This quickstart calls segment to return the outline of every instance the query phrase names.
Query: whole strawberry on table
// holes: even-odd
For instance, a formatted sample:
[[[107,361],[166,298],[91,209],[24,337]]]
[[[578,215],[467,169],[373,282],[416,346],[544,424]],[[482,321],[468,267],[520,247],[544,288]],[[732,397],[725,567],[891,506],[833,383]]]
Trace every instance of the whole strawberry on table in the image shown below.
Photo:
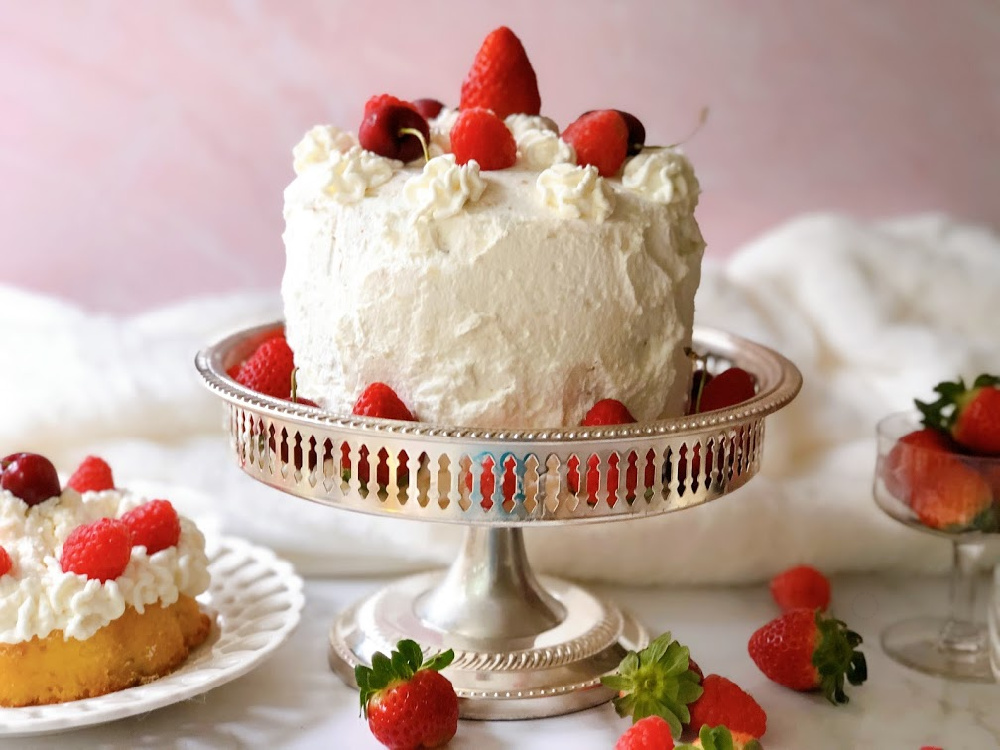
[[[425,660],[422,649],[416,642],[407,639],[399,642],[389,656],[377,651],[372,657],[372,666],[358,665],[355,670],[355,678],[359,688],[361,709],[375,738],[391,750],[415,750],[441,747],[453,738],[457,730],[459,714],[458,698],[449,680],[440,673],[454,659],[454,652],[450,649]]]

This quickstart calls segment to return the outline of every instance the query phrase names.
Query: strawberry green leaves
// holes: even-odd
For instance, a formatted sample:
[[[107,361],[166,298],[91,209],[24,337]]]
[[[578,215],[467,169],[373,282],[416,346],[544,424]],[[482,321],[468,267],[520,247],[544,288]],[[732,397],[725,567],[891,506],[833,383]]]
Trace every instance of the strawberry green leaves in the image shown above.
[[[424,670],[440,671],[449,665],[454,659],[454,653],[452,649],[436,654],[425,661],[421,647],[413,640],[406,639],[398,642],[395,650],[388,656],[380,652],[373,653],[371,668],[362,664],[355,667],[355,678],[359,688],[359,694],[362,714],[367,717],[369,699],[383,690],[396,684],[408,681],[417,671]]]
[[[690,662],[689,649],[675,641],[668,632],[655,639],[642,651],[628,653],[621,662],[617,673],[603,677],[601,681],[603,685],[618,692],[618,696],[612,700],[619,717],[631,716],[634,722],[651,715],[659,716],[668,722],[675,737],[681,733],[682,725],[690,720],[688,704],[696,700],[702,693],[699,676],[689,668]]]

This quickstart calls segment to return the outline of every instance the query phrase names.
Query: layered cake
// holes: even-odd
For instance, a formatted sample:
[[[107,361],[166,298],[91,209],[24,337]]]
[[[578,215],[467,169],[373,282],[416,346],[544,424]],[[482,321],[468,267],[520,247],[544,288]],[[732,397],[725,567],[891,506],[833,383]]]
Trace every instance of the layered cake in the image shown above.
[[[690,342],[704,243],[694,216],[700,188],[690,163],[678,147],[648,147],[636,138],[636,118],[616,110],[591,111],[561,131],[541,111],[534,74],[514,33],[502,27],[487,37],[464,84],[459,108],[452,110],[432,101],[406,102],[384,95],[369,101],[358,134],[332,126],[314,127],[294,149],[295,178],[284,193],[286,266],[282,286],[287,341],[294,353],[299,394],[336,413],[349,413],[368,384],[387,383],[420,421],[500,428],[551,427],[578,424],[594,403],[610,397],[624,404],[638,421],[680,415],[686,408],[691,379]]]
[[[146,500],[96,478],[91,458],[63,490],[49,461],[34,453],[9,455],[0,466],[0,706],[12,707],[55,703],[100,695],[154,680],[177,668],[210,633],[210,620],[193,598],[207,589],[209,580],[204,538],[193,522],[177,513],[167,500]]]

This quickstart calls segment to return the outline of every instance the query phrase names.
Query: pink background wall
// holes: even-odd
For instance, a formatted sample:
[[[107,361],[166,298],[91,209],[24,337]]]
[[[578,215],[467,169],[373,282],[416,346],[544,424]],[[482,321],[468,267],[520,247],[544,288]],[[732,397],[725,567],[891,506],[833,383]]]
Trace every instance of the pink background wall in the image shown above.
[[[365,99],[384,90],[404,97],[433,96],[452,102],[483,35],[504,22],[521,36],[537,70],[545,112],[564,125],[585,109],[626,108],[644,119],[652,142],[670,142],[689,132],[702,105],[712,108],[708,124],[688,146],[705,188],[700,217],[711,252],[720,256],[782,219],[808,210],[839,209],[870,217],[938,209],[1000,227],[1000,9],[995,0],[721,0],[518,2],[355,1],[110,3],[37,1],[5,4],[0,19],[0,175],[5,187],[0,209],[0,281],[66,296],[91,308],[113,311],[134,310],[198,294],[244,288],[277,289],[283,265],[281,191],[291,176],[290,148],[317,121],[355,128]]]

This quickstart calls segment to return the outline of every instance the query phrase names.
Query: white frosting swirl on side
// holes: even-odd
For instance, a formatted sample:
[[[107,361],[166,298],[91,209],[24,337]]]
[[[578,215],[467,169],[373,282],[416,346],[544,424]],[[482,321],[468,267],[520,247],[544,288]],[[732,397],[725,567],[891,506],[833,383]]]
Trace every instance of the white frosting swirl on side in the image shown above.
[[[59,561],[64,541],[75,528],[104,517],[117,518],[144,502],[144,498],[114,490],[81,494],[67,488],[61,496],[30,507],[7,491],[0,491],[0,543],[12,558],[12,570],[0,578],[0,643],[19,643],[61,630],[66,638],[87,639],[99,629],[122,615],[128,605],[142,612],[146,606],[159,602],[168,605],[176,602],[180,594],[194,597],[206,590],[210,582],[204,537],[189,519],[180,517],[181,532],[178,544],[151,555],[142,546],[134,547],[124,572],[117,579],[103,582],[63,571]]]
[[[676,204],[685,210],[695,208],[700,191],[699,184],[689,160],[681,151],[668,148],[645,149],[626,163],[622,178],[622,185],[637,192],[651,200],[667,204]]]
[[[316,194],[343,204],[355,203],[361,200],[369,190],[386,183],[392,176],[395,170],[402,167],[401,162],[383,157],[356,146],[341,154],[331,154],[331,159],[319,167],[310,170],[299,178],[306,181],[308,187],[315,190]]]
[[[485,183],[480,175],[479,164],[473,160],[463,165],[457,165],[454,154],[446,154],[430,159],[425,165],[421,173],[407,180],[403,188],[403,197],[406,204],[411,210],[413,221],[422,218],[443,219],[457,214],[467,202],[477,202],[485,189]]]
[[[357,145],[357,139],[353,133],[328,125],[317,125],[307,132],[300,142],[293,149],[293,167],[296,174],[300,175],[309,167],[326,162],[332,154],[345,152]]]
[[[576,152],[572,146],[561,139],[558,134],[548,130],[530,129],[522,131],[520,135],[516,136],[517,154],[517,166],[527,169],[539,171],[546,169],[556,164],[576,164]]]
[[[557,164],[541,172],[536,182],[536,192],[541,203],[562,218],[579,218],[591,220],[599,224],[604,222],[614,210],[614,195],[612,189],[599,174],[597,168],[592,165],[582,167],[569,164]]]

